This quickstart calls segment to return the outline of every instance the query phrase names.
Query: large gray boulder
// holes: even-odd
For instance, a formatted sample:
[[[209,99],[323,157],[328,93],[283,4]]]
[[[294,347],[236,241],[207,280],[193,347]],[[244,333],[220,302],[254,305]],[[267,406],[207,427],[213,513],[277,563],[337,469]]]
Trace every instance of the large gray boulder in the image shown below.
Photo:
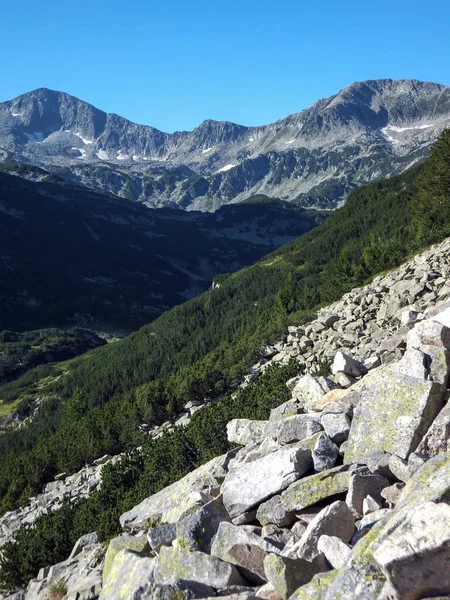
[[[111,567],[103,583],[103,587],[100,596],[100,600],[129,600],[137,590],[148,582],[153,579],[156,563],[156,559],[147,557],[133,551],[124,549],[119,551],[115,557]]]
[[[242,575],[251,583],[258,585],[267,581],[264,572],[264,559],[270,553],[279,553],[279,548],[252,532],[251,528],[247,529],[244,525],[239,527],[228,523],[223,523],[220,525],[211,547],[211,555],[215,556],[226,562],[237,566]]]
[[[382,503],[381,491],[385,488],[389,486],[390,482],[385,477],[378,475],[369,475],[355,474],[350,478],[349,487],[346,498],[346,502],[351,511],[357,516],[361,516],[363,513],[363,503],[365,498],[369,495],[376,501]]]
[[[295,447],[286,447],[259,459],[230,470],[226,477],[222,488],[224,504],[231,518],[235,518],[244,513],[256,507],[263,501],[285,489],[312,468],[311,451]]]
[[[439,454],[450,450],[450,446],[449,442],[450,438],[450,404],[446,404],[433,422],[416,450],[418,454],[428,459]]]
[[[325,535],[337,537],[344,542],[350,541],[356,529],[353,515],[346,503],[341,501],[336,501],[331,504],[318,513],[310,523],[297,546],[297,552],[299,557],[310,561],[320,554],[318,547],[319,540],[322,535]]]
[[[279,421],[274,424],[269,424],[267,431],[268,435],[276,439],[278,443],[284,445],[296,442],[310,437],[323,429],[319,419],[320,418],[304,414],[289,417]]]
[[[176,523],[202,506],[217,496],[228,469],[229,462],[237,451],[233,451],[227,454],[213,459],[187,475],[183,478],[148,498],[120,517],[120,524],[124,530],[131,532],[147,531],[150,527],[165,523]]]
[[[209,553],[212,541],[218,530],[221,523],[230,521],[229,515],[223,504],[223,499],[221,494],[219,497],[206,504],[191,515],[185,518],[176,525],[176,538],[179,544],[184,548],[192,550],[197,550]]]
[[[344,465],[307,477],[303,478],[288,487],[281,495],[283,506],[286,511],[298,511],[311,506],[324,499],[347,491],[351,474],[348,465]]]
[[[448,592],[450,588],[450,572],[447,567],[450,560],[450,508],[449,504],[428,502],[411,508],[406,507],[395,515],[390,522],[390,530],[389,535],[383,535],[373,554],[374,559],[384,571],[388,581],[387,589],[392,589],[396,598],[422,598],[428,595]]]
[[[318,560],[311,562],[301,559],[294,559],[272,554],[265,557],[264,564],[265,576],[267,580],[276,590],[283,600],[287,600],[296,589],[308,582],[319,572],[326,570],[322,561]]]
[[[319,539],[317,547],[319,553],[323,553],[330,565],[335,569],[339,569],[343,567],[350,558],[352,550],[350,546],[338,537],[324,534]]]
[[[280,495],[276,495],[259,505],[256,515],[256,518],[261,525],[274,524],[280,527],[285,527],[291,525],[295,520],[295,512],[287,512],[284,507]]]
[[[362,391],[361,400],[355,410],[345,454],[345,463],[366,462],[368,456],[375,451],[385,451],[405,459],[415,450],[442,406],[443,391],[440,385],[431,381],[418,379],[405,374],[396,372],[394,367],[390,366],[378,372],[378,377]]]
[[[318,472],[327,470],[334,467],[339,456],[339,448],[330,438],[326,433],[322,433],[318,437],[312,453],[314,468]]]
[[[157,560],[157,564],[155,568],[154,579],[156,583],[172,583],[178,579],[192,581],[210,586],[216,589],[225,588],[232,585],[246,585],[245,579],[240,575],[235,566],[225,562],[216,557],[200,552],[191,552],[182,548],[176,547],[169,548],[164,546],[161,550]]]

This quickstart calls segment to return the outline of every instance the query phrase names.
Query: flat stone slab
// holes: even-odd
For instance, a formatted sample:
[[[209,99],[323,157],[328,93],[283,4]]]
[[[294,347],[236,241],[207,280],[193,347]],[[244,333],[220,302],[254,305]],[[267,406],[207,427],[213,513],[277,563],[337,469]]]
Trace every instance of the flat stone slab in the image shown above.
[[[303,478],[293,484],[281,494],[282,503],[286,511],[298,511],[313,505],[324,499],[347,491],[348,490],[351,473],[348,465],[343,465],[326,471]]]
[[[232,519],[256,507],[265,500],[285,489],[309,470],[312,466],[311,451],[293,447],[285,447],[262,458],[230,470],[222,486],[223,500],[229,514]]]

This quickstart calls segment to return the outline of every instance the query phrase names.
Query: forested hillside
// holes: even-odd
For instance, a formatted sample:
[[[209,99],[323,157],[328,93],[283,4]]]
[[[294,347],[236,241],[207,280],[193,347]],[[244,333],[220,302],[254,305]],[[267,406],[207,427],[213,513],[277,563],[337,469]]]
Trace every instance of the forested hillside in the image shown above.
[[[0,436],[0,483],[1,511],[10,510],[26,501],[59,471],[73,471],[103,453],[117,453],[144,443],[144,453],[133,455],[118,467],[108,470],[103,489],[85,502],[66,508],[38,522],[35,527],[20,534],[20,545],[9,545],[2,560],[2,578],[9,585],[18,585],[32,575],[39,567],[63,557],[73,542],[70,536],[100,528],[107,536],[116,532],[118,514],[150,493],[161,488],[226,447],[214,422],[242,416],[257,418],[282,399],[285,380],[299,369],[293,365],[267,374],[232,401],[228,396],[195,417],[189,426],[154,442],[145,441],[136,426],[140,423],[158,423],[175,414],[188,400],[226,394],[240,379],[264,342],[275,338],[287,325],[307,320],[319,306],[327,303],[387,268],[394,266],[421,248],[450,234],[449,152],[450,135],[448,131],[441,136],[427,165],[414,168],[400,176],[365,186],[352,193],[345,205],[321,226],[241,272],[216,278],[220,286],[170,311],[122,341],[95,350],[64,365],[65,375],[58,365],[47,368],[46,377],[56,379],[45,388],[49,398],[28,428]],[[19,379],[0,388],[0,398],[15,399],[26,392],[28,383]]]

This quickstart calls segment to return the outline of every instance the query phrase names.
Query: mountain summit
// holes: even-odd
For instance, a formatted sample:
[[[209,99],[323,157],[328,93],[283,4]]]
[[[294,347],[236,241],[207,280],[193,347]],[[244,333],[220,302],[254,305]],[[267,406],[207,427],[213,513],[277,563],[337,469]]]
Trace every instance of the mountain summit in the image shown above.
[[[111,192],[129,199],[143,201],[152,206],[176,205],[189,209],[213,210],[224,204],[238,202],[258,192],[318,208],[336,208],[352,188],[362,183],[399,172],[427,156],[429,147],[441,131],[450,124],[450,87],[413,80],[382,79],[352,84],[332,97],[319,100],[311,107],[267,126],[246,127],[232,123],[207,120],[191,132],[164,133],[154,128],[133,123],[117,115],[103,112],[88,104],[67,94],[42,88],[0,104],[0,156],[50,169],[71,182]]]

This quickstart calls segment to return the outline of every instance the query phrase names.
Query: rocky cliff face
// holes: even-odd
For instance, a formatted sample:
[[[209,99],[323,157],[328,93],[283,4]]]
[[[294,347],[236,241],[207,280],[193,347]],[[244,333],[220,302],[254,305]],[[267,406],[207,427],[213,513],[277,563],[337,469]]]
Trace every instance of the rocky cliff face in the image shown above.
[[[114,114],[107,114],[67,94],[41,88],[0,105],[0,146],[5,160],[11,158],[50,168],[68,180],[157,206],[173,203],[188,209],[210,210],[260,193],[323,208],[335,208],[356,185],[399,172],[426,156],[430,145],[450,121],[450,88],[436,84],[407,80],[394,81],[386,79],[353,84],[328,99],[319,100],[310,108],[269,125],[260,127],[245,127],[227,122],[206,121],[193,131],[167,134],[150,127],[132,123]]]
[[[450,240],[445,241],[393,272],[345,295],[340,301],[321,311],[316,320],[304,327],[293,326],[277,344],[262,349],[261,358],[242,385],[257,377],[271,364],[293,358],[307,365],[306,373],[287,382],[292,399],[273,410],[268,421],[234,420],[227,425],[228,438],[238,447],[226,455],[218,457],[120,516],[123,534],[109,543],[106,553],[96,533],[80,538],[67,561],[43,570],[16,598],[45,599],[56,580],[62,580],[69,599],[181,599],[222,597],[230,600],[277,599],[416,600],[449,594],[450,580],[445,566],[450,558],[450,472],[448,391],[450,368]],[[319,376],[316,370],[328,360],[332,360],[329,376]],[[173,427],[187,422],[195,407],[189,406]]]

